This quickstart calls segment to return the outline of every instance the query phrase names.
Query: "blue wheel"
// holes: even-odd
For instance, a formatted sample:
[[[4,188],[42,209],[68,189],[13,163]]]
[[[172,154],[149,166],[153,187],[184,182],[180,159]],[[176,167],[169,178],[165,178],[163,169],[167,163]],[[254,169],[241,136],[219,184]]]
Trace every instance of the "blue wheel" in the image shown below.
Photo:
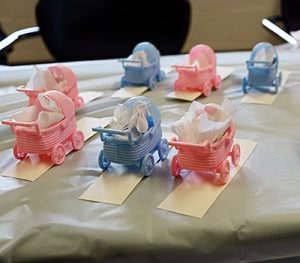
[[[123,87],[127,85],[127,82],[124,75],[121,79],[121,87]]]
[[[161,70],[158,75],[158,76],[157,80],[160,81],[164,80],[166,77],[165,72]]]
[[[156,78],[154,77],[150,77],[148,83],[148,87],[152,90],[155,88],[156,84]]]
[[[152,174],[154,167],[154,158],[152,154],[151,153],[147,153],[149,154],[146,154],[142,162],[142,168],[141,166],[142,172],[143,175],[148,177],[149,176]]]
[[[248,93],[248,88],[247,90],[248,82],[246,77],[245,76],[242,80],[242,85],[243,91],[245,94]]]
[[[164,161],[167,157],[169,152],[168,141],[165,139],[161,139],[158,144],[158,153],[161,161]]]
[[[282,82],[282,72],[280,72],[276,79],[276,89],[277,91],[280,86],[281,86]]]
[[[110,163],[104,156],[104,152],[105,151],[101,150],[99,155],[99,159],[98,160],[100,168],[104,170],[108,169],[109,165],[110,167]]]

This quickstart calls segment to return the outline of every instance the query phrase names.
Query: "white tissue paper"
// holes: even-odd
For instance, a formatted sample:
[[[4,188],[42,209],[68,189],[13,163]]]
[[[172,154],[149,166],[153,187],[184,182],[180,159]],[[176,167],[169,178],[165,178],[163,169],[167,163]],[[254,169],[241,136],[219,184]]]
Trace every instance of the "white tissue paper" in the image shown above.
[[[182,118],[175,122],[172,126],[172,130],[178,137],[179,141],[198,144],[201,144],[207,140],[210,144],[211,143],[221,138],[229,126],[234,114],[236,110],[232,103],[226,98],[222,104],[223,105],[213,104],[215,103],[204,104],[194,101],[191,105],[189,109]]]
[[[56,79],[54,77],[48,70],[44,71],[39,69],[38,67],[34,66],[34,71],[30,79],[26,85],[25,87],[26,89],[35,90],[41,90],[45,91],[52,90],[59,90],[66,85],[66,81],[62,81],[58,83]]]
[[[45,129],[49,127],[58,122],[64,118],[64,116],[59,110],[55,102],[51,100],[48,100],[41,95],[43,94],[39,94],[38,98],[41,104],[43,109],[39,111],[39,110],[36,105],[34,105],[27,107],[22,111],[14,115],[10,116],[10,118],[16,120],[14,121],[29,123],[33,122],[37,122],[38,125],[40,129]],[[23,129],[27,130],[31,129],[26,127],[22,127]]]
[[[110,129],[123,130],[129,130],[132,134],[135,137],[139,136],[147,131],[149,127],[147,119],[148,112],[148,108],[146,104],[142,102],[136,102],[131,110],[125,107],[124,105],[120,104],[116,107],[111,121],[109,125]]]
[[[275,55],[274,49],[270,48],[263,48],[259,50],[255,56],[254,60],[257,61],[264,61],[268,62],[272,64],[274,59]],[[266,67],[266,65],[261,63],[255,63],[255,66],[260,67]]]
[[[142,61],[144,67],[148,67],[150,64],[147,59],[147,54],[143,51],[139,51],[134,53],[127,58],[129,61],[128,60],[125,64],[126,66],[135,67],[141,67],[141,64],[139,63],[130,62],[130,60],[137,61],[139,62]]]

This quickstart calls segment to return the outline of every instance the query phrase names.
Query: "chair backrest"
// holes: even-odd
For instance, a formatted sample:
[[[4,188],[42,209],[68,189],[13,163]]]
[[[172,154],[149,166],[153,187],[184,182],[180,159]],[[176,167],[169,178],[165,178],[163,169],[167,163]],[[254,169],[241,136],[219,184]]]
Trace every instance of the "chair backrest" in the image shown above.
[[[58,61],[63,61],[116,58],[126,57],[131,54],[133,48],[138,42],[148,41],[154,44],[159,50],[162,55],[173,54],[179,54],[188,33],[190,21],[190,5],[188,0],[155,0],[147,1],[131,0],[127,1],[105,0],[40,0],[36,8],[36,12],[37,22],[40,27],[42,36],[49,50]]]

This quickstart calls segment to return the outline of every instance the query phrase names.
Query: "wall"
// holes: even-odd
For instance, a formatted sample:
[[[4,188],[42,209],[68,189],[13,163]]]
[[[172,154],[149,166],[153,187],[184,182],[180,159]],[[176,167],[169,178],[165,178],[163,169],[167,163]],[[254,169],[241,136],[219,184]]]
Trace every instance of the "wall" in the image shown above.
[[[262,41],[268,41],[274,43],[279,43],[278,39],[274,37],[261,26],[261,19],[270,15],[279,14],[280,7],[279,0],[207,0],[190,0],[192,5],[192,18],[190,31],[186,42],[183,48],[183,52],[188,52],[193,45],[201,43],[207,44],[217,51],[240,50],[251,49],[255,43]],[[34,8],[38,0],[0,0],[0,21],[7,33],[11,33],[19,29],[36,25],[34,13]],[[15,45],[14,51],[10,56],[9,63],[21,63],[51,61],[52,58],[40,37],[35,37],[28,40],[24,40]]]

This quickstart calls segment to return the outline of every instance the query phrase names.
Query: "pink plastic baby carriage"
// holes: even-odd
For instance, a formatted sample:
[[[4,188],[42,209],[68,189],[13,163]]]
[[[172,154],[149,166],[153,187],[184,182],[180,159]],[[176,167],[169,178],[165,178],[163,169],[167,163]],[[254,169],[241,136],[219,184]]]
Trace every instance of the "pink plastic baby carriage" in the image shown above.
[[[8,119],[2,121],[3,124],[10,125],[13,132],[16,136],[16,141],[13,150],[14,155],[16,158],[21,160],[25,158],[28,153],[32,154],[47,155],[51,157],[51,161],[58,166],[64,162],[66,153],[66,146],[72,145],[72,149],[78,150],[83,147],[84,140],[84,136],[82,132],[77,130],[77,127],[75,117],[74,104],[69,97],[58,91],[48,91],[38,95],[33,105],[29,106],[22,111],[12,116]]]
[[[179,176],[182,169],[197,171],[219,173],[218,183],[222,185],[227,183],[230,172],[230,165],[227,159],[228,156],[231,156],[231,159],[234,166],[238,165],[240,157],[240,148],[239,144],[233,144],[233,140],[235,132],[235,126],[232,120],[231,123],[222,138],[212,143],[208,143],[208,141],[206,141],[202,144],[187,143],[178,141],[176,138],[172,138],[169,142],[169,145],[174,146],[179,151],[173,158],[171,164],[171,171],[173,176]]]
[[[210,96],[212,88],[217,90],[221,84],[221,77],[218,75],[216,75],[216,57],[214,52],[209,46],[201,44],[193,47],[190,51],[185,65],[173,65],[178,73],[178,78],[175,82],[174,89],[177,90],[196,91],[200,91],[205,96]]]
[[[42,87],[34,87],[34,89],[30,89],[22,87],[16,89],[19,91],[24,92],[29,98],[29,105],[33,105],[36,99],[38,94],[45,92],[49,90],[53,90],[57,89],[71,98],[74,103],[75,108],[80,108],[84,106],[84,101],[82,97],[78,95],[77,79],[75,73],[69,68],[65,66],[61,65],[54,66],[50,66],[47,70],[52,76],[57,84],[56,86],[50,85],[46,85]]]

